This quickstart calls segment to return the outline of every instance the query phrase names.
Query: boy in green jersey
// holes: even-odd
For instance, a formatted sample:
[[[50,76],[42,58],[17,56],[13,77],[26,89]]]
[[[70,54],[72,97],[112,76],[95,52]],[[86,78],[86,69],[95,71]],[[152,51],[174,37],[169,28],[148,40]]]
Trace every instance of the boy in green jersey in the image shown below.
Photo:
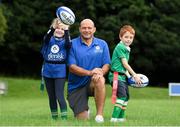
[[[128,63],[130,54],[130,47],[129,47],[132,43],[135,35],[135,31],[133,27],[129,25],[124,25],[120,30],[119,36],[120,40],[120,41],[115,48],[113,52],[111,64],[111,70],[109,74],[109,79],[112,84],[113,80],[113,72],[118,72],[118,84],[116,96],[117,96],[114,107],[112,115],[111,122],[124,122],[125,120],[125,111],[128,103],[129,97],[129,92],[128,88],[127,77],[133,76],[137,84],[141,84],[141,82],[140,78],[134,71]]]

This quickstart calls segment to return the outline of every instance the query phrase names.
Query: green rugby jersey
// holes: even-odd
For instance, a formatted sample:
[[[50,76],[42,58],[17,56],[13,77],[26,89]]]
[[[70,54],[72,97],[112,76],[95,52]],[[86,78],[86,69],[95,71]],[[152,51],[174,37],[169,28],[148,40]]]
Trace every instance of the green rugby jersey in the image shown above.
[[[120,73],[125,73],[126,71],[126,70],[123,65],[121,61],[121,58],[126,58],[127,61],[129,61],[130,52],[130,48],[125,45],[124,44],[124,43],[120,41],[115,48],[113,52],[111,63],[111,70],[113,71],[122,72]],[[111,83],[112,83],[113,79],[113,74],[110,70],[108,77]],[[122,75],[119,75],[118,78],[119,79],[117,80],[126,81],[126,76]]]

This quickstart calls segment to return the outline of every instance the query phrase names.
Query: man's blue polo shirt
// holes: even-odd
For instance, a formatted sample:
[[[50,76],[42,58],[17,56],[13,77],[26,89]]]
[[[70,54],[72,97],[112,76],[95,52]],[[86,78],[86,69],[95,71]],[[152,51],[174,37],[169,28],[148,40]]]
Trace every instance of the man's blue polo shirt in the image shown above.
[[[107,44],[104,40],[97,38],[94,37],[93,40],[92,44],[89,46],[88,46],[82,41],[81,37],[78,37],[72,40],[72,47],[70,50],[68,61],[68,65],[70,66],[70,65],[74,64],[87,70],[92,70],[95,68],[100,68],[104,65],[106,64],[110,64],[110,58],[109,49]],[[69,73],[68,84],[68,92],[71,92],[76,89],[82,87],[87,84],[88,81],[90,81],[91,76],[79,76],[75,74],[71,73]]]

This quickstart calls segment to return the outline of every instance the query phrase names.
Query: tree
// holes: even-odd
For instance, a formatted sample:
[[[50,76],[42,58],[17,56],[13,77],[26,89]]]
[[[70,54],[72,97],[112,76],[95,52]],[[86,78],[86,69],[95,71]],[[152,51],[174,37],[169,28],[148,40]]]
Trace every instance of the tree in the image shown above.
[[[7,30],[7,27],[6,20],[3,14],[2,6],[0,3],[0,20],[1,18],[0,23],[0,27],[1,25],[0,30],[0,44],[1,46],[4,41],[4,36]]]
[[[33,1],[23,0],[24,1],[18,0],[14,1],[8,0],[10,1],[2,1],[4,6],[6,6],[4,15],[6,16],[8,27],[8,31],[5,36],[5,45],[1,46],[0,48],[2,53],[0,58],[2,62],[0,64],[5,68],[1,68],[1,72],[8,73],[12,75],[39,75],[40,71],[40,66],[36,66],[37,64],[40,65],[42,61],[39,51],[42,43],[43,36],[46,32],[47,31],[52,19],[53,19],[55,10],[54,4],[49,1],[45,1],[31,0]]]
[[[106,40],[110,48],[111,55],[114,48],[119,41],[119,30],[123,25],[128,24],[132,25],[136,31],[135,39],[132,46],[130,62],[131,66],[138,72],[145,74],[150,78],[150,84],[156,84],[159,82],[180,81],[177,75],[180,71],[180,53],[179,55],[180,47],[179,33],[180,23],[179,21],[180,17],[180,0],[125,0],[77,0],[70,1],[70,0],[59,1],[57,0],[53,1],[25,0],[2,0],[2,2],[5,7],[4,16],[7,21],[6,23],[8,27],[4,36],[4,46],[1,42],[0,48],[1,54],[0,53],[1,66],[5,66],[5,69],[1,67],[1,72],[19,75],[39,75],[42,61],[41,56],[39,52],[43,36],[47,31],[52,19],[56,17],[55,12],[58,6],[66,6],[72,9],[76,17],[76,21],[70,28],[72,38],[73,38],[79,35],[78,27],[81,20],[85,18],[91,18],[95,23],[97,30],[95,34],[99,37]],[[6,64],[10,62],[10,66]],[[162,78],[159,77],[160,74]]]

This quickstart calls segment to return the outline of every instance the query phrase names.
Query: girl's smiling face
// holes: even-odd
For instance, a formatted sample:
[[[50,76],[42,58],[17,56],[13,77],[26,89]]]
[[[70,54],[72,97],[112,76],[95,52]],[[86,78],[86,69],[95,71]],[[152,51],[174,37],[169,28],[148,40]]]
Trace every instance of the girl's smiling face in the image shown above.
[[[57,18],[53,21],[52,26],[55,30],[54,32],[54,36],[58,38],[62,38],[63,37],[65,33],[64,34],[64,30],[68,30],[68,28],[69,26],[64,24]]]
[[[54,36],[60,38],[64,36],[64,27],[61,25],[57,27],[56,28],[54,32]]]

